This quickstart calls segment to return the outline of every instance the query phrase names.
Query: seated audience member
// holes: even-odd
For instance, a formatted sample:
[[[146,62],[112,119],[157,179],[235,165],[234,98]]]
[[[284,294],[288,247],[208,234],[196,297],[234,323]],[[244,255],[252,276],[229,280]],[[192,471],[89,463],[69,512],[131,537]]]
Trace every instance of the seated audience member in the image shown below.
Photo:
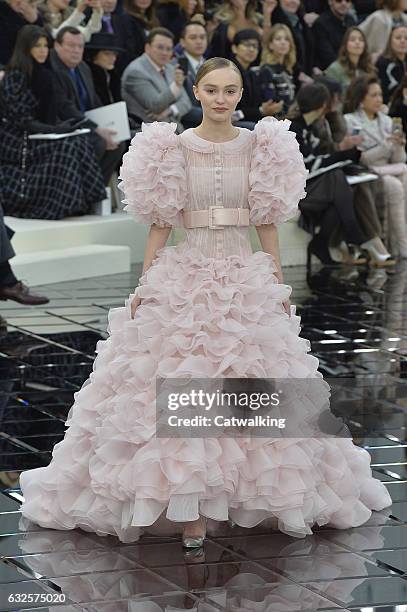
[[[272,24],[281,23],[286,25],[291,31],[296,47],[296,52],[297,60],[300,71],[300,80],[306,82],[311,81],[309,75],[313,66],[313,57],[314,53],[312,32],[310,28],[304,20],[304,12],[301,6],[300,0],[279,0],[279,4],[272,14]]]
[[[42,19],[38,11],[37,5],[27,0],[0,0],[0,67],[7,65],[12,56],[19,30],[25,25],[33,24],[38,25],[42,25]]]
[[[377,0],[353,0],[353,4],[357,17],[358,23],[359,23],[368,17],[372,13],[377,9]]]
[[[104,33],[96,33],[92,37],[90,42],[85,45],[85,60],[91,71],[94,85],[96,93],[102,105],[108,105],[121,100],[121,85],[120,78],[114,70],[115,64],[119,53],[123,51],[118,45],[114,34]]]
[[[83,61],[84,43],[83,35],[75,28],[67,27],[59,31],[56,38],[54,48],[50,53],[52,70],[56,76],[56,84],[57,106],[61,120],[73,119],[82,123],[82,127],[91,127],[91,137],[96,155],[99,161],[106,186],[109,182],[112,174],[120,163],[124,150],[124,145],[117,143],[114,139],[115,131],[99,127],[92,121],[86,118],[85,111],[103,106],[96,93],[91,71],[88,65]]]
[[[328,7],[318,18],[313,25],[312,32],[314,39],[314,45],[315,59],[314,64],[322,70],[324,70],[337,59],[338,55],[345,33],[349,27],[356,25],[356,20],[350,11],[352,4],[351,0],[328,0]]]
[[[30,289],[22,282],[17,279],[14,274],[10,265],[9,261],[15,254],[10,240],[14,232],[7,227],[4,222],[4,211],[0,202],[0,300],[12,300],[25,305],[36,305],[45,304],[49,302],[47,297],[31,293]]]
[[[325,76],[321,75],[314,80],[326,86],[330,95],[325,114],[319,119],[313,123],[313,132],[319,140],[319,149],[322,154],[330,154],[336,151],[343,151],[359,145],[363,142],[363,136],[349,134],[346,121],[341,111],[341,84]],[[375,264],[381,266],[394,265],[395,261],[388,252],[380,237],[382,233],[382,228],[379,218],[375,201],[378,194],[377,181],[358,183],[353,188],[355,213],[362,228],[370,240],[371,258]],[[344,263],[352,263],[352,255],[348,251],[346,243],[342,241],[339,246]]]
[[[281,111],[277,116],[285,116],[289,108],[293,104],[299,85],[298,77],[299,71],[296,61],[296,51],[295,44],[290,29],[283,24],[276,24],[271,29],[267,43],[263,50],[259,75],[262,101],[267,101],[282,102],[283,104]]]
[[[205,27],[199,22],[191,21],[184,28],[181,34],[180,43],[182,51],[176,56],[175,65],[181,57],[187,62],[186,66],[187,70],[184,87],[192,103],[192,108],[183,116],[182,121],[184,127],[186,128],[198,126],[202,119],[202,109],[200,104],[193,92],[193,86],[198,69],[205,60],[204,56],[207,46],[207,35]]]
[[[407,24],[407,15],[403,12],[407,10],[407,0],[378,0],[379,9],[370,14],[359,26],[365,34],[370,52],[375,59],[384,52],[391,32],[394,27],[403,24]]]
[[[399,85],[392,97],[390,101],[389,114],[390,117],[400,118],[402,122],[403,133],[407,134],[407,74],[401,80]]]
[[[401,81],[406,71],[407,63],[407,22],[406,25],[397,26],[391,32],[388,43],[383,55],[379,56],[376,64],[379,78],[382,88],[384,104],[387,104]]]
[[[324,75],[341,83],[344,98],[345,97],[347,88],[352,80],[356,77],[375,72],[369,53],[364,33],[357,27],[352,27],[347,30],[340,48],[338,59],[334,62],[325,70]]]
[[[187,22],[194,20],[195,14],[202,14],[205,10],[205,4],[204,0],[161,0],[157,5],[156,9],[157,17],[161,26],[170,30],[174,35],[174,41],[178,42]]]
[[[234,61],[241,72],[243,83],[243,91],[241,99],[237,106],[235,113],[236,120],[243,123],[238,124],[252,130],[258,120],[267,115],[273,115],[281,111],[283,105],[282,101],[276,102],[272,100],[262,101],[258,71],[250,68],[253,60],[257,55],[261,44],[261,39],[256,30],[242,30],[235,35],[232,46],[232,50],[234,54]]]
[[[120,75],[130,62],[143,54],[148,34],[152,29],[161,26],[156,15],[156,0],[124,0],[124,12],[116,17],[115,32],[118,37],[119,46],[126,50],[118,59],[116,67]]]
[[[322,154],[319,148],[319,141],[313,131],[313,124],[321,118],[326,111],[329,100],[329,90],[321,83],[310,83],[302,86],[297,95],[296,102],[298,113],[293,119],[290,128],[296,135],[307,169],[312,172],[326,167],[327,171],[308,179],[306,189],[307,195],[305,199],[301,201],[300,208],[303,214],[309,213],[319,216],[319,231],[310,242],[308,248],[308,263],[312,254],[316,255],[323,264],[334,264],[329,252],[329,247],[333,234],[339,226],[352,257],[352,262],[357,263],[359,259],[359,248],[369,249],[370,243],[355,214],[352,189],[347,182],[346,177],[341,168],[328,168],[339,161],[347,160],[358,161],[361,153],[355,147],[342,151],[336,151],[328,155]]]
[[[100,31],[102,24],[102,8],[100,0],[79,0],[75,8],[69,4],[69,0],[46,0],[39,5],[39,10],[43,20],[44,26],[51,34],[54,39],[59,29],[69,26],[76,27],[81,31],[84,37],[85,41],[88,41],[93,33]],[[89,6],[92,10],[89,18],[86,18],[85,11]],[[86,20],[86,23],[82,23]]]
[[[94,155],[90,135],[84,135],[53,140],[29,140],[26,134],[35,133],[72,131],[71,125],[57,125],[58,102],[55,93],[55,76],[47,64],[49,51],[46,31],[38,26],[24,26],[19,32],[14,52],[0,85],[0,103],[2,120],[0,124],[0,194],[5,214],[18,217],[45,219],[60,219],[67,216],[84,214],[91,211],[91,205],[106,197],[100,168]]]
[[[232,0],[225,0],[214,13],[214,19],[220,23],[214,31],[210,40],[207,57],[222,57],[233,60],[232,42],[235,36],[239,31],[247,29],[255,30],[261,36],[263,32],[261,25],[262,19],[261,14],[257,12],[257,4],[256,0],[251,0],[240,2],[235,2]],[[264,6],[271,4],[265,2]]]
[[[191,110],[192,104],[183,86],[185,78],[184,71],[171,63],[173,51],[173,34],[165,28],[155,28],[149,34],[143,55],[129,63],[122,76],[122,97],[126,101],[129,114],[135,118],[145,122],[159,121],[176,122],[178,127],[178,132],[183,132],[182,119]]]
[[[383,100],[380,83],[375,76],[364,76],[354,80],[348,90],[344,108],[346,121],[350,130],[356,127],[364,138],[359,147],[362,151],[361,162],[365,165],[381,175],[383,187],[390,223],[390,239],[393,251],[403,258],[407,258],[407,234],[406,213],[407,191],[407,172],[405,144],[405,135],[401,132],[392,134],[392,120],[381,111]]]
[[[118,4],[117,0],[101,0],[101,6],[103,11],[102,18],[101,31],[111,34],[116,34],[117,26],[117,21],[118,17],[115,13]]]

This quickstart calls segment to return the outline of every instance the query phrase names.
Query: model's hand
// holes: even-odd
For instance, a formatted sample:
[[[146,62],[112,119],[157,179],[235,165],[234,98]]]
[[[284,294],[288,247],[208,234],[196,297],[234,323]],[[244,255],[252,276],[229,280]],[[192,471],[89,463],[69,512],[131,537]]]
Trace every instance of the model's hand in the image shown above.
[[[287,302],[283,302],[283,306],[285,310],[288,315],[288,316],[292,316],[290,314],[290,310],[291,304],[289,300],[285,301]]]
[[[118,142],[114,140],[114,136],[118,133],[116,131],[108,128],[97,127],[95,131],[102,137],[105,142],[106,146],[106,150],[115,150],[119,146]]]
[[[137,296],[133,299],[133,300],[131,304],[131,318],[134,319],[136,310],[138,306],[139,306],[141,302],[141,298]]]

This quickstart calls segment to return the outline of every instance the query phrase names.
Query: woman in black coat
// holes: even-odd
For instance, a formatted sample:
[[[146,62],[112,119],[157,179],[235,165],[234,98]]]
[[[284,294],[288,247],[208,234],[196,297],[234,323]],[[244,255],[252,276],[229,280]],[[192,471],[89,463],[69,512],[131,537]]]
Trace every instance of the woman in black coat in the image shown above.
[[[120,47],[124,49],[124,53],[121,53],[116,64],[116,71],[121,75],[128,64],[135,59],[144,53],[144,48],[148,34],[151,29],[161,24],[156,16],[155,7],[156,0],[150,0],[148,7],[141,6],[139,0],[124,0],[124,13],[117,16],[115,23],[115,32]]]
[[[120,78],[115,67],[116,61],[118,57],[124,50],[118,46],[115,35],[108,33],[94,33],[89,43],[85,47],[85,59],[91,71],[96,93],[103,105],[108,105],[122,100],[121,95],[121,85]]]
[[[19,30],[25,25],[31,24],[42,25],[42,19],[38,12],[38,8],[27,0],[0,0],[0,66],[4,66],[9,62],[13,52]]]
[[[46,31],[39,27],[27,25],[20,30],[13,55],[0,85],[0,109],[2,120],[0,124],[0,198],[4,203],[4,214],[17,217],[45,219],[58,219],[68,216],[90,213],[92,204],[105,198],[105,190],[100,167],[94,155],[89,135],[66,137],[55,140],[45,139],[30,139],[29,134],[70,132],[75,126],[57,123],[57,109],[54,96],[54,75],[47,65],[49,51]]]

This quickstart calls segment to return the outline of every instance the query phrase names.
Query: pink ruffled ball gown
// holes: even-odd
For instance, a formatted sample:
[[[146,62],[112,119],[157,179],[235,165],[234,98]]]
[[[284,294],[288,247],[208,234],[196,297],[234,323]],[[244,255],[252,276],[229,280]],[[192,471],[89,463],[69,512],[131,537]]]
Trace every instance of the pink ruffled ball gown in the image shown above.
[[[372,476],[369,453],[346,438],[321,439],[236,438],[156,438],[155,433],[155,377],[320,378],[317,358],[311,355],[309,341],[300,337],[300,318],[286,313],[282,304],[290,297],[291,287],[277,282],[274,258],[263,251],[252,253],[248,226],[225,226],[220,229],[201,227],[186,229],[186,238],[176,246],[166,246],[157,252],[157,257],[124,307],[109,310],[109,339],[98,342],[93,372],[76,396],[68,415],[64,440],[55,445],[50,465],[22,472],[20,482],[25,500],[21,507],[22,515],[40,526],[57,529],[81,528],[101,535],[114,534],[123,542],[136,541],[142,532],[164,523],[179,527],[182,522],[198,519],[198,513],[216,521],[231,519],[242,527],[252,527],[267,519],[283,532],[300,537],[312,533],[312,525],[329,525],[345,529],[368,521],[372,509],[379,510],[392,503],[385,485]],[[217,144],[201,139],[192,128],[176,136],[174,124],[160,123],[144,124],[124,158],[120,176],[128,210],[140,223],[183,227],[182,211],[199,211],[214,206],[249,208],[250,225],[281,223],[296,214],[299,200],[305,196],[306,169],[289,122],[264,117],[252,132],[241,127],[235,140]],[[133,295],[143,298],[133,320],[129,311]]]

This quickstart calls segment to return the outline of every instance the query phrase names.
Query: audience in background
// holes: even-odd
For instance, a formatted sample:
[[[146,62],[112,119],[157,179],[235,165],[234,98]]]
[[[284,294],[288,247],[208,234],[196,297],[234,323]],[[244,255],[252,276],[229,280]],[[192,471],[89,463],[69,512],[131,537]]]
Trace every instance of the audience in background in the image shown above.
[[[173,65],[171,61],[173,53],[173,34],[165,28],[160,27],[152,30],[148,36],[143,55],[131,62],[125,70],[122,76],[122,97],[126,101],[129,114],[136,120],[146,122],[159,121],[176,122],[179,132],[183,132],[182,118],[191,109],[192,104],[183,86],[185,75],[181,68]]]
[[[379,78],[381,84],[383,95],[383,100],[386,105],[397,88],[406,71],[407,45],[407,22],[406,25],[396,26],[391,33],[384,53],[378,59],[376,64]]]
[[[83,34],[85,41],[89,41],[93,33],[101,31],[103,10],[102,9],[101,0],[79,0],[75,8],[69,4],[69,0],[46,0],[39,5],[39,10],[43,20],[44,26],[51,34],[54,39],[60,29],[67,26],[77,27]],[[86,18],[85,13],[90,7],[91,13],[85,24],[82,24]]]
[[[404,134],[407,134],[407,75],[404,75],[400,82],[399,86],[394,93],[390,101],[389,116],[399,118],[401,119]]]
[[[390,235],[392,252],[396,253],[402,258],[407,258],[407,233],[406,214],[407,192],[407,171],[405,145],[405,136],[400,132],[396,133],[392,132],[392,120],[381,111],[383,100],[380,83],[375,76],[363,76],[354,80],[348,90],[344,108],[346,121],[350,130],[357,128],[364,139],[359,147],[363,152],[361,158],[362,163],[381,175],[387,209],[391,228]]]
[[[148,34],[152,29],[160,26],[159,20],[157,19],[155,10],[156,0],[124,0],[124,12],[118,18],[115,25],[115,32],[118,37],[119,45],[126,50],[119,58],[116,66],[119,74],[122,74],[127,65],[132,61],[143,54]]]
[[[174,62],[176,66],[179,61],[184,62],[186,76],[183,85],[192,103],[192,108],[181,118],[184,128],[195,127],[202,121],[202,109],[200,103],[196,98],[193,92],[193,85],[195,81],[196,74],[199,68],[205,60],[204,55],[207,48],[207,35],[205,27],[199,22],[193,21],[186,24],[181,34],[180,43],[181,51],[176,56]]]
[[[111,129],[99,127],[92,121],[86,118],[85,111],[96,108],[102,105],[97,95],[89,66],[83,61],[84,45],[83,35],[75,28],[67,27],[60,30],[57,35],[54,48],[51,52],[51,65],[56,77],[56,91],[57,109],[62,120],[73,119],[80,123],[82,127],[89,127],[91,131],[91,138],[95,152],[100,164],[106,186],[109,182],[112,174],[120,163],[125,148],[114,140],[115,132]]]
[[[331,64],[336,61],[345,33],[349,27],[356,25],[356,21],[350,10],[352,6],[351,0],[328,0],[326,10],[318,17],[313,25],[312,32],[314,39],[314,53],[315,65],[323,71]]]
[[[296,47],[296,54],[300,72],[299,77],[301,81],[309,82],[309,76],[314,65],[314,48],[312,32],[310,27],[304,19],[304,12],[301,6],[300,0],[279,0],[279,4],[272,14],[272,23],[284,23],[291,31]]]
[[[344,97],[346,90],[350,83],[356,76],[360,76],[374,72],[374,68],[370,56],[364,33],[357,27],[352,27],[347,30],[338,54],[338,59],[334,62],[325,70],[324,74],[329,77],[341,83]]]
[[[305,85],[299,90],[296,101],[298,111],[291,124],[290,129],[295,132],[306,167],[311,173],[306,187],[307,196],[300,204],[300,209],[303,215],[313,217],[317,216],[320,227],[319,233],[315,235],[309,244],[308,253],[309,259],[313,253],[324,263],[329,264],[334,263],[329,252],[329,247],[332,236],[339,226],[349,251],[352,255],[352,261],[356,263],[361,255],[358,247],[367,248],[369,244],[368,238],[361,227],[354,210],[353,194],[342,168],[331,167],[337,162],[347,160],[358,161],[361,153],[355,147],[342,151],[336,151],[328,155],[322,154],[319,145],[319,140],[313,132],[313,124],[324,115],[328,106],[330,95],[326,86],[321,83],[311,83]],[[316,171],[320,172],[323,167],[327,170],[315,177],[312,173]]]
[[[73,124],[58,125],[58,102],[55,92],[55,78],[48,66],[49,49],[46,31],[38,26],[24,26],[19,32],[13,55],[0,86],[0,103],[2,120],[0,124],[0,194],[6,214],[18,217],[46,219],[59,219],[66,216],[84,214],[91,211],[91,205],[105,198],[105,191],[100,168],[94,155],[89,135],[85,135],[54,140],[28,140],[29,133],[63,132],[72,131]]]
[[[90,42],[85,45],[85,60],[91,71],[96,94],[99,100],[102,105],[108,105],[121,100],[121,85],[120,78],[114,69],[118,55],[124,50],[117,46],[117,39],[114,34],[106,33],[96,33],[92,37]]]
[[[118,15],[115,14],[116,9],[118,4],[117,0],[101,0],[101,5],[103,12],[102,16],[101,31],[111,34],[115,34],[117,29],[117,25]]]
[[[263,49],[259,74],[262,101],[271,101],[283,104],[280,111],[276,113],[277,117],[286,115],[289,108],[293,103],[299,86],[299,70],[296,60],[296,50],[294,41],[290,29],[283,24],[277,24],[272,27],[267,41]]]
[[[0,0],[0,66],[5,66],[10,60],[15,46],[18,33],[21,28],[25,25],[33,24],[41,26],[43,22],[36,5],[31,3],[30,0]]]
[[[204,0],[161,0],[157,6],[157,17],[162,27],[165,27],[171,31],[174,35],[174,41],[178,42],[182,32],[187,22],[194,20],[196,16],[199,20],[202,17],[205,10],[205,5]]]
[[[384,52],[392,29],[396,26],[407,23],[407,15],[403,12],[407,10],[407,0],[378,0],[377,4],[380,8],[367,17],[359,26],[365,34],[370,52],[375,59]]]
[[[224,57],[228,59],[233,59],[232,43],[235,36],[239,31],[246,29],[256,30],[260,36],[263,32],[261,25],[261,14],[257,12],[257,4],[256,0],[225,0],[218,8],[214,15],[219,24],[214,31],[208,49],[207,57]],[[266,0],[264,4],[267,6],[276,4],[270,0]]]

